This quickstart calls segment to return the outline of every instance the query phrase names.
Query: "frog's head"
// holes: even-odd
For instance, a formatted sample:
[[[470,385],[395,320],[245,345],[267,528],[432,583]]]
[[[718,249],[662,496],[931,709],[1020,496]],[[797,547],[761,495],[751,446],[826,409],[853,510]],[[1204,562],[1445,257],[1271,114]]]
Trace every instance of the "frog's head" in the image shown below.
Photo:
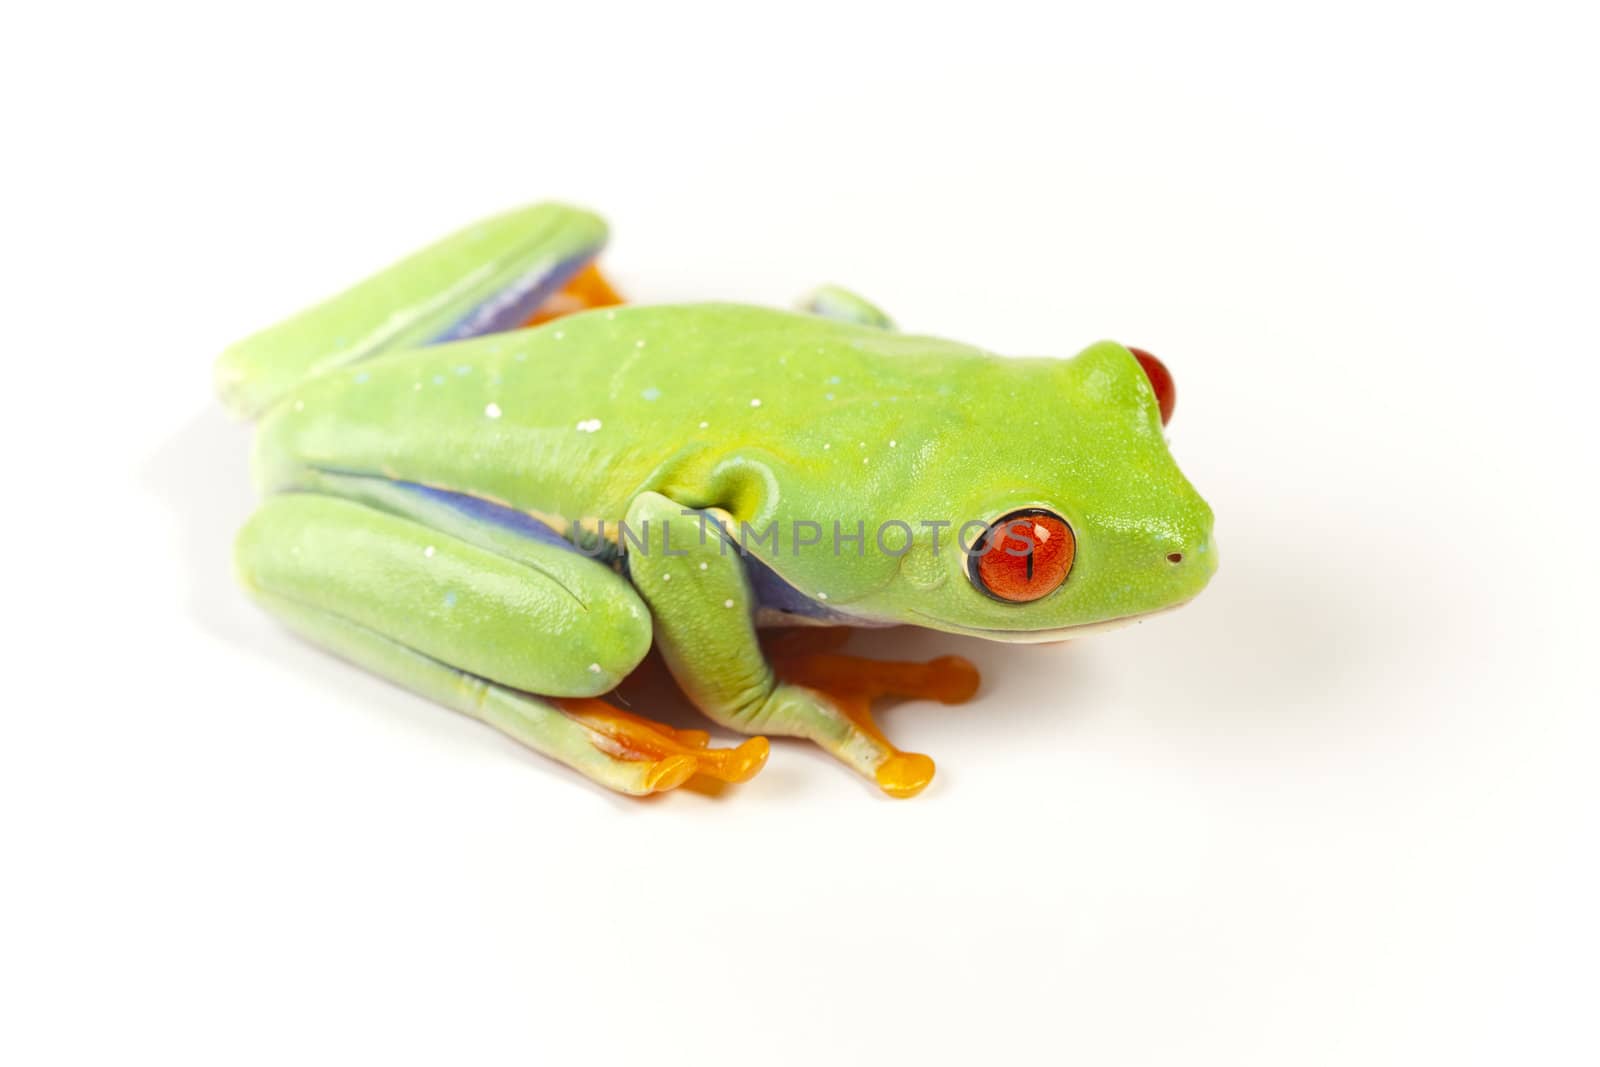
[[[888,587],[883,605],[904,622],[998,640],[1024,642],[1055,640],[1181,605],[1199,593],[1217,568],[1211,510],[1180,472],[1168,450],[1162,427],[1173,409],[1172,379],[1160,361],[1138,350],[1103,341],[1068,360],[1020,360],[986,364],[998,378],[972,382],[971,422],[952,430],[955,451],[946,456],[934,496],[950,525],[937,549],[926,534],[918,535]]]

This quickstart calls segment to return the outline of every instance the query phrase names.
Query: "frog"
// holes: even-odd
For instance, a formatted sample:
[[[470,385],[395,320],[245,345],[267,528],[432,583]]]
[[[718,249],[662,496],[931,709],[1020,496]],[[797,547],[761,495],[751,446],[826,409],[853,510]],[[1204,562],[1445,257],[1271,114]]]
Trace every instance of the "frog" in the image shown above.
[[[597,264],[609,230],[594,212],[544,201],[481,220],[226,348],[215,363],[216,390],[229,412],[256,423],[250,463],[261,501],[235,539],[234,568],[248,596],[304,639],[426,698],[488,724],[603,787],[630,796],[749,781],[768,761],[771,737],[810,740],[888,797],[914,797],[934,779],[933,759],[895,747],[878,723],[874,705],[885,699],[964,703],[978,691],[977,668],[957,654],[914,663],[849,655],[842,644],[854,628],[912,627],[994,642],[1051,643],[1126,625],[1191,602],[1217,570],[1211,509],[1176,466],[1165,435],[1176,394],[1166,365],[1144,350],[1102,340],[1072,355],[1004,356],[973,345],[902,331],[880,308],[849,290],[827,285],[790,308],[717,302],[627,303]],[[651,662],[663,667],[691,705],[732,737],[666,723],[617,693]]]

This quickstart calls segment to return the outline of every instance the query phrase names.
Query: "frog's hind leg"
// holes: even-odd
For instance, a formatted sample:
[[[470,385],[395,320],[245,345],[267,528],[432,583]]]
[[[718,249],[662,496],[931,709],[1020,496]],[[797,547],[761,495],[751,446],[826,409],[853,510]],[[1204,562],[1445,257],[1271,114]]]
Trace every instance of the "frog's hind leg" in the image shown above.
[[[587,307],[619,299],[597,272],[588,270],[606,241],[607,227],[597,215],[561,204],[545,202],[482,220],[421,250],[301,313],[232,345],[217,361],[214,378],[223,403],[237,414],[254,417],[310,378],[388,353],[514,329],[536,319],[544,305],[563,294]]]
[[[609,789],[631,795],[642,795],[671,789],[686,783],[697,771],[693,759],[674,756],[652,759],[616,749],[606,737],[563,712],[553,700],[505,687],[447,665],[388,637],[335,614],[257,590],[255,598],[301,636],[366,669],[423,696],[490,725],[528,747],[569,766]]]
[[[701,735],[675,731],[620,712],[608,713],[594,697],[610,689],[641,661],[651,642],[651,615],[624,580],[604,566],[569,549],[533,542],[520,546],[515,557],[360,502],[303,491],[269,499],[241,530],[236,550],[241,579],[257,600],[303,636],[407,688],[487,723],[615,791],[638,795],[674,788],[700,772],[732,781],[752,776],[765,760],[765,741],[730,750],[710,750]]]

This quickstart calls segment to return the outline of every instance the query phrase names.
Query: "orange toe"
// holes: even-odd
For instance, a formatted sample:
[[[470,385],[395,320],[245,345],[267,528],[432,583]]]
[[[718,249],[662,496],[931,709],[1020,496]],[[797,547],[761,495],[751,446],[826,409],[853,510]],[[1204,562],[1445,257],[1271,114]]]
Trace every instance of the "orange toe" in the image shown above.
[[[691,779],[697,770],[694,759],[679,755],[673,755],[654,763],[646,775],[646,787],[649,792],[663,792],[677,788]]]
[[[836,653],[839,640],[821,640],[800,634],[774,643],[771,649],[775,671],[786,682],[819,691],[882,749],[885,757],[874,773],[881,790],[894,797],[913,797],[927,786],[936,772],[933,759],[921,754],[904,752],[893,745],[878,726],[871,712],[871,700],[884,696],[934,700],[951,705],[969,700],[977,691],[980,676],[975,666],[961,657],[945,656],[923,663],[875,660]]]
[[[679,730],[622,710],[594,698],[562,698],[555,701],[565,714],[591,731],[595,746],[621,759],[649,763],[645,781],[652,793],[676,788],[698,774],[729,783],[748,781],[764,767],[770,748],[764,737],[752,737],[733,748],[711,748],[709,734],[700,730]]]
[[[877,770],[875,775],[878,786],[888,795],[899,798],[907,798],[917,795],[930,783],[934,775],[935,767],[933,759],[921,754],[897,752],[883,763]]]

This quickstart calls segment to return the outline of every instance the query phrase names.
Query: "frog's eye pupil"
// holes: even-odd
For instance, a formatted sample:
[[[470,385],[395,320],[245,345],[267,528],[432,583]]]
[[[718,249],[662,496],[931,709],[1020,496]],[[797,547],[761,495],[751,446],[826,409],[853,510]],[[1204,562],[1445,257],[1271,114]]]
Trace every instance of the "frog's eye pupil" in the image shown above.
[[[1026,603],[1047,596],[1062,584],[1071,568],[1075,553],[1075,539],[1070,527],[1060,516],[1042,509],[1024,509],[1001,517],[990,525],[974,547],[969,563],[969,577],[977,588],[992,598],[1011,603]]]

